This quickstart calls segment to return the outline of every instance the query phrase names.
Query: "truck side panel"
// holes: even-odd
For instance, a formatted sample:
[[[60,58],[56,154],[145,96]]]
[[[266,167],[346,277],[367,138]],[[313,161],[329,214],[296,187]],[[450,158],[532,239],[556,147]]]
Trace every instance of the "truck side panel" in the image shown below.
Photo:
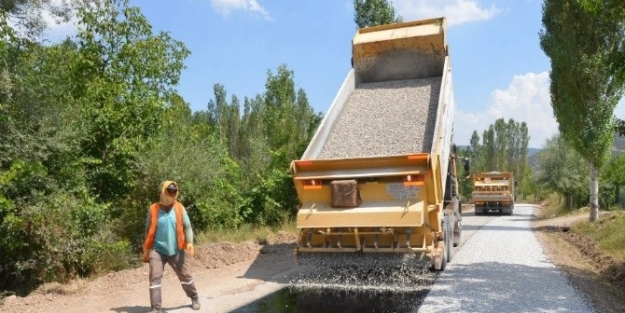
[[[355,72],[352,68],[348,74],[334,99],[332,104],[322,120],[322,121],[311,141],[300,159],[304,160],[317,159],[329,135],[336,120],[342,111],[344,105],[354,90],[356,85],[355,80]]]
[[[453,87],[450,57],[446,57],[442,80],[441,92],[439,94],[437,118],[437,122],[435,130],[434,141],[435,144],[432,147],[431,156],[441,156],[437,161],[440,165],[440,170],[438,174],[441,178],[437,181],[442,185],[438,188],[441,192],[441,198],[445,193],[445,191],[449,162],[451,142],[453,133],[453,120],[455,105],[453,94]]]

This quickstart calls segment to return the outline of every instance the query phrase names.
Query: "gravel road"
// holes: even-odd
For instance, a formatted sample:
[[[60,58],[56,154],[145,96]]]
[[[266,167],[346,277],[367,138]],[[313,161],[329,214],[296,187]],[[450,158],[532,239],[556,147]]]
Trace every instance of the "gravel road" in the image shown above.
[[[530,221],[533,209],[529,206],[516,205],[513,216],[498,216],[482,226],[466,240],[452,262],[438,278],[418,311],[423,313],[434,312],[591,312],[595,312],[569,283],[565,275],[549,262],[530,227]],[[475,231],[471,225],[475,225],[471,217],[465,217],[463,221],[466,229]]]

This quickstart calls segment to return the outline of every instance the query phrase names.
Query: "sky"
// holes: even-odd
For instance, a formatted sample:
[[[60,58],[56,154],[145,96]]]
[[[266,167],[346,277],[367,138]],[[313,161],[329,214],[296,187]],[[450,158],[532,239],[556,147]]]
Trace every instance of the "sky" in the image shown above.
[[[185,60],[186,68],[182,73],[178,91],[194,111],[206,110],[208,102],[213,98],[213,85],[222,84],[229,96],[235,95],[240,99],[264,93],[268,72],[275,74],[279,66],[284,65],[294,73],[295,87],[304,89],[314,111],[324,114],[328,109],[350,69],[351,41],[357,29],[354,20],[353,0],[130,0],[131,6],[138,6],[156,31],[166,31],[175,39],[183,42],[192,54]],[[473,132],[480,134],[499,117],[527,123],[530,137],[530,148],[542,148],[546,140],[558,132],[549,97],[549,81],[550,61],[539,46],[539,33],[542,28],[542,0],[392,0],[396,12],[405,21],[444,16],[448,21],[447,40],[452,62],[453,84],[456,109],[454,120],[454,143],[467,146]],[[50,37],[71,33],[72,26],[51,23]],[[625,105],[619,104],[615,112],[616,117],[625,118]]]

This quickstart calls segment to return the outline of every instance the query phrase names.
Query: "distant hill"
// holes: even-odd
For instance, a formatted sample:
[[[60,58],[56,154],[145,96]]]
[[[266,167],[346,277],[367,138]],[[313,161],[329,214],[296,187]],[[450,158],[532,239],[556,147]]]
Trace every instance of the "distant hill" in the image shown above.
[[[528,157],[530,157],[541,151],[541,149],[537,148],[528,148]]]
[[[615,154],[619,155],[625,153],[625,136],[619,136],[615,134],[614,139],[612,150],[613,154]]]
[[[535,172],[538,170],[538,154],[541,150],[542,149],[530,148],[528,152],[528,162],[529,166],[533,169],[531,170]]]

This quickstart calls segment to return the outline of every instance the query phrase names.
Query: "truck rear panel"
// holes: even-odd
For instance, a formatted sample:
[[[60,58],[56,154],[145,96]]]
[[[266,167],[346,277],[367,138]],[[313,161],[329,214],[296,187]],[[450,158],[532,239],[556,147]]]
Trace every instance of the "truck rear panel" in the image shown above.
[[[474,174],[473,185],[472,199],[475,206],[475,214],[480,215],[492,211],[496,211],[503,214],[512,215],[514,206],[514,175],[510,172],[485,172]]]

